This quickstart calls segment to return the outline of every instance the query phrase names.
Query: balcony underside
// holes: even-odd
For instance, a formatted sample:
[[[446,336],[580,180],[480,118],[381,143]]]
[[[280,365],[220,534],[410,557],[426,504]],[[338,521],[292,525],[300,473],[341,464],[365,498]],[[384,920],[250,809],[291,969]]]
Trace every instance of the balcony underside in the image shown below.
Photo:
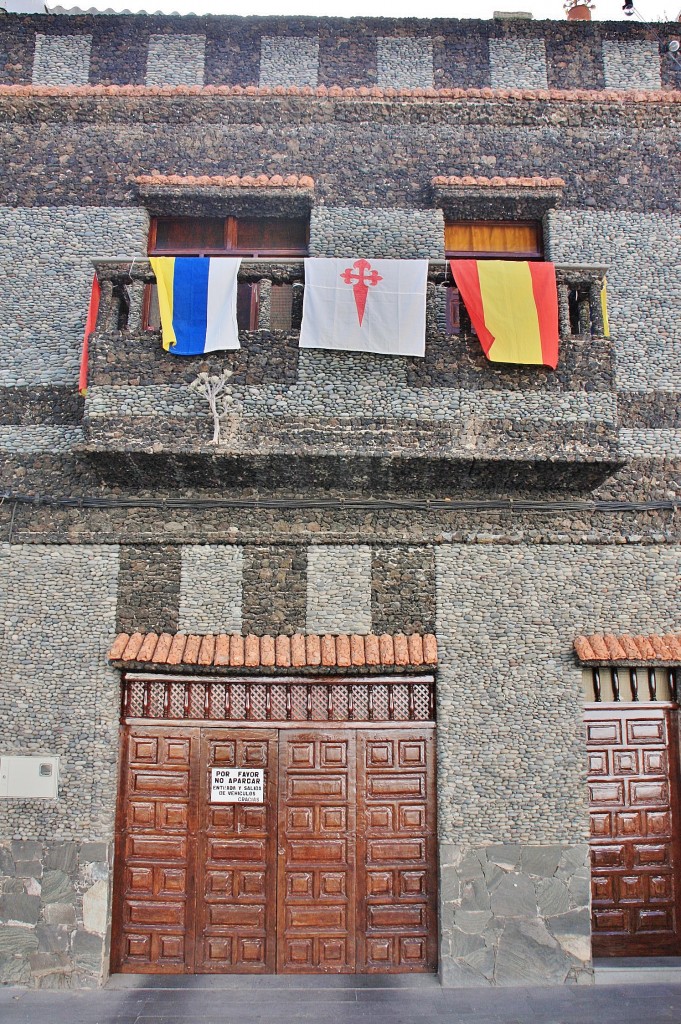
[[[91,442],[79,450],[103,481],[129,490],[212,489],[266,493],[308,493],[365,496],[400,494],[434,498],[451,497],[465,493],[506,494],[543,494],[556,491],[587,495],[623,465],[611,447],[603,445],[599,457],[588,460],[556,456],[550,458],[506,457],[500,452],[442,451],[438,453],[414,450],[388,454],[355,450],[347,453],[331,450],[315,451],[306,443],[304,455],[295,450],[237,452],[210,446],[181,451],[158,446],[156,450],[116,447],[109,442],[100,445]]]

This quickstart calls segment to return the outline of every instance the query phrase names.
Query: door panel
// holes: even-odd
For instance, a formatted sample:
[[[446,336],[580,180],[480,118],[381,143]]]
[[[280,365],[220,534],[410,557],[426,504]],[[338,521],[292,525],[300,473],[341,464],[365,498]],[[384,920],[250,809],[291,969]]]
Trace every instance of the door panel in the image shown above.
[[[358,887],[364,898],[359,901],[360,917],[358,924],[358,970],[369,972],[431,971],[435,969],[437,957],[437,937],[435,895],[436,829],[434,794],[434,739],[431,731],[409,734],[396,730],[358,733]]]
[[[190,840],[195,827],[197,777],[193,770],[194,752],[198,752],[199,730],[178,728],[170,731],[163,727],[148,727],[126,734],[123,755],[123,771],[117,842],[116,873],[117,911],[112,943],[115,968],[124,972],[181,973],[191,968],[193,960],[194,908],[193,891],[190,881],[194,868],[194,845]]]
[[[592,935],[594,956],[672,955],[681,953],[681,929],[680,910],[681,890],[678,821],[678,757],[676,739],[676,712],[667,707],[647,708],[632,704],[589,709],[586,714],[591,822],[592,897]]]
[[[288,733],[282,730],[280,738],[280,792],[282,796],[279,817],[279,868],[278,971],[290,973],[348,973],[355,971],[355,790],[356,784],[355,737],[346,733],[321,731]]]
[[[199,972],[236,973],[274,972],[275,963],[275,883],[277,780],[277,733],[273,730],[255,733],[248,731],[203,730],[201,748],[202,799],[198,843],[196,951],[195,971]],[[263,769],[265,773],[264,803],[260,805],[242,804],[210,804],[212,767],[238,767]]]

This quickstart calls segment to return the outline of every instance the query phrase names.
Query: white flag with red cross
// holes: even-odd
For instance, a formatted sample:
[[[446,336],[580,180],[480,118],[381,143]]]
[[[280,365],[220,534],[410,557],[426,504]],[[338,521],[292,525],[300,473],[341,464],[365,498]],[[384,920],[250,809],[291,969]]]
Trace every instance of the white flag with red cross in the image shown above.
[[[413,260],[313,258],[305,260],[305,283],[300,347],[367,352],[408,356],[423,356],[425,351],[426,293],[428,260]]]

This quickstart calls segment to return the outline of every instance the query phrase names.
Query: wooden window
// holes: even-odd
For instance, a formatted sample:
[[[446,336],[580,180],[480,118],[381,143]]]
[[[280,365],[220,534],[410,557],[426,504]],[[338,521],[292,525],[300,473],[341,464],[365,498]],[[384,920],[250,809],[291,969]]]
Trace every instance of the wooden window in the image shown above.
[[[543,242],[540,222],[488,221],[458,221],[445,223],[445,258],[532,260],[543,260]],[[460,334],[460,300],[458,290],[453,286],[447,289],[447,333]]]
[[[151,220],[149,239],[149,255],[188,256],[228,255],[251,257],[303,257],[307,255],[309,228],[307,218],[157,217]],[[257,284],[240,283],[238,287],[237,308],[237,319],[240,330],[257,330],[259,311],[259,288]],[[275,330],[289,330],[291,323],[291,289],[273,287],[274,294],[271,309],[271,327]],[[149,289],[146,301],[145,323],[148,330],[159,330],[160,324],[156,287]]]

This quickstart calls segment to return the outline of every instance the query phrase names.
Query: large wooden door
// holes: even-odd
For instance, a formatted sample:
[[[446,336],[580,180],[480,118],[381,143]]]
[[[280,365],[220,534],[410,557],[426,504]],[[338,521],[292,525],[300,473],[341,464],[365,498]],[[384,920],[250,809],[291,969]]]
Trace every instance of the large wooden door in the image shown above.
[[[130,724],[125,731],[117,842],[112,960],[114,971],[157,973],[332,973],[433,971],[437,954],[434,750],[432,725],[389,729],[265,728]],[[265,787],[263,804],[211,804],[211,771],[215,767],[264,769]]]
[[[593,953],[597,956],[677,955],[681,953],[681,859],[679,828],[679,772],[676,712],[670,708],[618,704],[586,711],[591,827]]]

